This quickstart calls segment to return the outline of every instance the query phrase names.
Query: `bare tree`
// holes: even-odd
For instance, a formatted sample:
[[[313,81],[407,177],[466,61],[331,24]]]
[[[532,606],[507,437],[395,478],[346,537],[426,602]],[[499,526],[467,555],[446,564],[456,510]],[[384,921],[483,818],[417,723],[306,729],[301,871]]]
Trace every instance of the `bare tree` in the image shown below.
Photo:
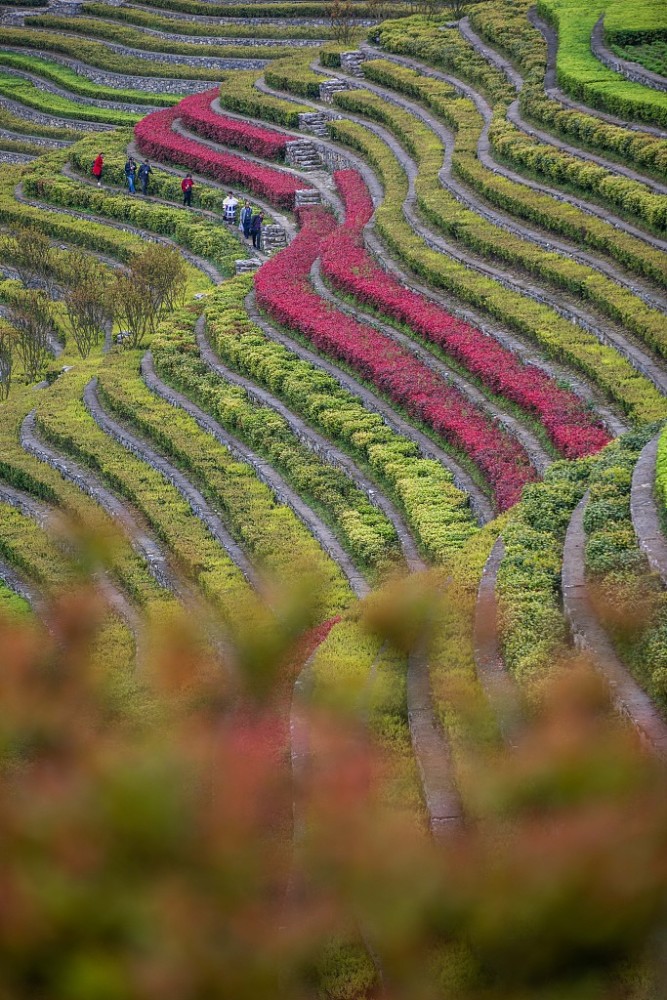
[[[0,326],[0,402],[8,398],[10,389],[13,365],[13,333],[8,327]]]
[[[41,282],[45,285],[47,293],[51,296],[53,291],[56,276],[51,245],[47,236],[38,228],[19,226],[12,229],[9,238],[9,248],[11,255],[11,263],[19,275],[20,279],[26,287],[35,282]]]
[[[125,344],[132,349],[142,346],[146,336],[154,331],[158,316],[150,291],[144,283],[137,281],[134,274],[130,271],[125,271],[116,275],[112,298],[116,319],[126,335]]]
[[[8,319],[16,332],[16,349],[23,366],[26,378],[30,382],[36,381],[45,364],[49,349],[50,338],[55,335],[51,301],[43,291],[28,289],[22,291],[7,308]]]
[[[82,358],[87,358],[93,346],[98,344],[100,339],[113,322],[114,314],[114,297],[111,292],[111,282],[108,276],[108,272],[93,259],[82,254],[73,254],[71,262],[71,283],[66,290],[63,298],[70,330]]]
[[[350,38],[352,31],[353,7],[351,0],[331,0],[326,9],[326,13],[334,33],[336,40],[340,42],[347,42]]]
[[[187,271],[182,257],[176,249],[159,244],[151,244],[143,252],[132,259],[130,270],[136,283],[145,288],[151,299],[156,313],[159,318],[183,303],[187,281]]]

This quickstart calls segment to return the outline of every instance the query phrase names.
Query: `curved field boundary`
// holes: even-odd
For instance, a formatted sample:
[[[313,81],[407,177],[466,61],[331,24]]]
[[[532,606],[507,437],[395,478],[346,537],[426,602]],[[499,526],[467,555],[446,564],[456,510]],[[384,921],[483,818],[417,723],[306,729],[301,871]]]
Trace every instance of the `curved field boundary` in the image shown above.
[[[591,50],[594,56],[607,68],[622,75],[629,80],[660,91],[667,91],[667,78],[650,70],[638,63],[627,60],[613,53],[605,44],[604,25],[604,14],[602,14],[595,25],[591,37]]]
[[[85,121],[48,114],[37,110],[6,97],[0,97],[0,106],[26,121],[33,122],[38,125],[52,125],[56,127],[70,128],[83,132],[102,132],[115,130],[118,126],[111,124],[92,121]]]
[[[395,528],[407,565],[411,571],[423,570],[424,564],[410,531],[400,513],[377,485],[368,479],[352,459],[293,412],[283,403],[267,391],[223,364],[210,346],[205,334],[205,318],[201,317],[195,331],[202,361],[223,380],[244,390],[251,401],[257,405],[269,407],[279,414],[302,443],[308,447],[319,457],[333,466],[340,469],[353,481],[355,485],[366,493],[370,501],[384,513]]]
[[[652,126],[627,122],[614,116],[575,101],[570,98],[557,86],[557,62],[558,36],[556,31],[537,14],[536,8],[531,8],[527,15],[529,21],[543,36],[546,42],[547,50],[547,70],[544,83],[544,89],[547,96],[572,109],[598,118],[616,126],[650,134],[663,138],[667,136],[664,130]]]
[[[65,479],[71,482],[90,497],[118,523],[122,526],[129,538],[133,548],[144,558],[153,577],[160,585],[177,594],[183,594],[183,587],[170,567],[167,556],[155,538],[139,523],[139,519],[132,513],[126,501],[122,501],[110,490],[103,485],[97,477],[78,463],[46,444],[37,434],[34,410],[25,417],[20,430],[20,442],[24,450],[57,471]]]
[[[542,475],[553,460],[535,434],[517,419],[506,412],[483,394],[472,382],[457,372],[437,355],[423,346],[421,341],[417,341],[388,323],[380,321],[361,307],[351,306],[329,288],[322,279],[318,259],[311,270],[311,281],[318,294],[342,312],[360,319],[366,324],[377,329],[408,350],[425,365],[438,374],[448,383],[457,387],[466,398],[483,412],[489,415],[522,445],[535,469]]]
[[[667,185],[616,162],[571,145],[547,132],[537,128],[522,117],[520,112],[519,101],[515,100],[507,109],[507,119],[519,129],[529,135],[545,143],[576,157],[593,162],[614,173],[620,174],[645,185],[658,193],[667,194]],[[524,82],[523,77],[510,61],[499,53],[475,32],[467,16],[459,21],[459,29],[463,37],[488,61],[503,72],[518,92],[522,90]],[[587,113],[598,113],[587,108]]]
[[[615,265],[555,234],[547,235],[534,225],[528,225],[516,219],[510,212],[487,205],[484,198],[455,177],[452,168],[452,160],[457,138],[451,129],[420,105],[389,89],[364,81],[365,88],[409,112],[430,128],[441,140],[445,148],[444,164],[439,176],[442,183],[459,201],[487,220],[505,230],[544,248],[548,252],[556,251],[598,271],[638,296],[655,308],[667,308],[664,298],[658,298],[654,290],[648,291],[643,288],[641,278],[633,277],[632,281]],[[495,164],[493,172],[508,175],[502,165]],[[656,185],[663,193],[667,194],[667,185]],[[643,177],[636,175],[634,179],[641,183],[646,183]],[[487,140],[485,148],[490,157],[490,146]],[[576,152],[567,148],[568,153]]]
[[[445,151],[444,165],[439,174],[440,182],[457,200],[493,225],[541,247],[550,252],[557,252],[586,266],[591,267],[640,298],[652,308],[667,312],[667,300],[664,296],[643,288],[641,279],[634,278],[630,280],[616,268],[594,254],[581,250],[573,244],[543,234],[518,222],[508,213],[486,206],[482,199],[455,178],[452,171],[452,159],[455,137],[449,129],[420,106],[380,86],[365,81],[363,88],[406,111],[421,121],[436,134],[443,144]],[[502,283],[552,308],[569,318],[574,316],[579,325],[598,335],[602,332],[595,318],[586,307],[580,307],[578,298],[566,290],[551,292],[536,288],[534,282],[517,276],[510,263],[500,268],[480,261],[489,256],[483,251],[462,251],[456,243],[455,248],[446,240],[438,235],[435,239],[446,247],[450,256],[458,256],[461,262]],[[431,231],[414,213],[416,198],[414,187],[418,174],[417,166],[407,153],[401,152],[400,161],[408,176],[410,205],[410,214],[405,214],[412,227],[421,235]],[[363,120],[363,124],[379,135],[378,127]],[[346,113],[345,118],[357,120],[356,116]],[[389,144],[386,133],[380,136]],[[439,249],[437,242],[431,249]]]
[[[102,407],[97,396],[97,379],[93,378],[84,389],[84,403],[89,413],[100,429],[137,457],[162,475],[184,498],[191,508],[195,516],[200,519],[255,590],[259,588],[259,580],[254,569],[244,553],[214,512],[200,491],[193,486],[183,474],[142,440],[110,417]]]
[[[596,616],[590,598],[585,577],[585,537],[583,518],[589,495],[588,490],[575,509],[567,529],[563,552],[562,577],[562,589],[564,610],[571,627],[575,643],[578,647],[591,655],[596,666],[609,684],[616,704],[621,713],[627,716],[645,744],[662,757],[667,757],[667,725],[646,693],[640,688],[618,656],[611,642]]]
[[[74,140],[63,140],[36,135],[34,136],[28,133],[21,133],[5,128],[0,128],[0,138],[4,139],[20,141],[28,141],[34,145],[42,147],[46,150],[55,149],[62,149],[70,147]]]
[[[297,355],[333,377],[343,387],[361,400],[366,408],[379,414],[389,427],[415,443],[424,457],[432,459],[445,466],[452,474],[456,487],[469,494],[471,505],[477,518],[484,523],[494,517],[492,504],[469,474],[443,449],[424,433],[412,425],[387,403],[334,364],[274,327],[258,312],[253,292],[246,298],[246,310],[251,319],[259,326],[269,339],[281,344]]]
[[[165,76],[161,77],[130,75],[97,68],[77,59],[69,57],[47,50],[0,43],[0,50],[56,63],[72,70],[79,75],[102,87],[124,90],[131,89],[153,93],[156,86],[160,88],[160,92],[177,98],[211,88],[212,79],[190,80]],[[67,90],[64,95],[71,99],[75,96]],[[130,104],[124,106],[122,110],[130,110]],[[5,71],[10,72],[9,67],[2,67]],[[140,105],[140,109],[144,109],[146,105]],[[10,71],[17,74],[18,70]]]
[[[664,585],[667,586],[667,540],[661,526],[659,510],[654,493],[656,462],[660,432],[650,440],[643,449],[633,471],[631,494],[631,510],[632,520],[639,545],[653,570],[659,574]]]
[[[505,554],[503,539],[499,536],[494,545],[484,567],[479,585],[473,623],[473,637],[474,655],[477,674],[487,699],[495,714],[503,740],[511,746],[513,732],[516,728],[519,716],[518,693],[516,685],[504,662],[499,635],[499,613],[496,589],[498,571]]]
[[[613,219],[614,226],[625,231],[630,235],[660,250],[667,250],[667,241],[654,236],[614,215],[609,210],[547,185],[529,179],[498,162],[492,156],[488,132],[493,114],[491,107],[479,93],[456,77],[434,69],[410,57],[395,55],[373,46],[363,44],[359,49],[371,53],[371,58],[384,59],[415,70],[421,75],[443,81],[453,87],[462,95],[472,100],[480,114],[484,119],[484,126],[478,143],[477,154],[480,163],[490,171],[543,194],[547,194],[557,201],[569,203],[587,214],[599,217],[606,223]],[[567,151],[576,156],[580,154],[578,150],[567,147]],[[642,176],[637,178],[640,182],[648,185],[648,180]]]
[[[279,503],[291,508],[331,559],[336,562],[348,580],[357,597],[364,597],[369,591],[368,585],[332,531],[288,484],[272,466],[226,430],[208,414],[181,393],[166,384],[156,375],[150,350],[142,358],[141,371],[143,379],[148,388],[171,405],[182,409],[193,417],[197,424],[226,448],[237,460],[250,466],[260,480],[268,486]]]
[[[0,65],[0,69],[11,76],[27,80],[33,83],[38,90],[58,96],[73,103],[89,107],[122,111],[143,116],[151,111],[157,109],[157,105],[145,104],[134,104],[127,102],[86,96],[67,89],[33,72],[12,66]],[[2,47],[0,53],[4,50],[21,53],[34,54],[31,50],[19,50]],[[70,68],[76,69],[76,65]]]

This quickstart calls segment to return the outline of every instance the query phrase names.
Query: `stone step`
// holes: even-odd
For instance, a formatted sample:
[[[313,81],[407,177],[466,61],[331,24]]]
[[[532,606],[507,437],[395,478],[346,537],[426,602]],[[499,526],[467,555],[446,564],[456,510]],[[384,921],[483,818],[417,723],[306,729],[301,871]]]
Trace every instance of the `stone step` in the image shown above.
[[[311,132],[319,137],[324,138],[328,137],[328,133],[327,122],[331,120],[333,116],[327,115],[321,112],[300,113],[298,117],[300,130]]]
[[[267,253],[271,253],[287,245],[287,235],[285,230],[279,225],[267,225],[262,228],[261,248]]]
[[[286,150],[286,159],[287,163],[296,168],[303,170],[314,170],[322,168],[322,162],[312,142],[304,139],[287,143]]]
[[[321,197],[319,191],[308,189],[297,191],[295,197],[295,208],[303,207],[313,205],[321,204]]]
[[[341,54],[341,67],[344,72],[356,77],[363,77],[363,70],[361,64],[366,60],[366,54],[359,50],[347,51]]]
[[[347,83],[338,79],[329,79],[322,82],[319,87],[320,95],[320,100],[326,103],[331,103],[335,93],[349,89]]]

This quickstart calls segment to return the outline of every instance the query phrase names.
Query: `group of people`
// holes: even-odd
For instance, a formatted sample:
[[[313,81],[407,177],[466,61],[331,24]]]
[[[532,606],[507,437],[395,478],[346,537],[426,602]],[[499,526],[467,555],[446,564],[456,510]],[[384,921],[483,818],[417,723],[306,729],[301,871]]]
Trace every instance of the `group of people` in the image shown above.
[[[239,213],[238,227],[246,239],[252,238],[254,249],[261,249],[261,243],[262,227],[264,219],[264,213],[260,211],[253,212],[250,202],[246,199]],[[236,214],[239,201],[230,190],[223,202],[223,215],[225,222],[231,225],[236,225]]]
[[[254,211],[247,198],[239,213],[238,227],[246,240],[252,238],[254,249],[261,249],[262,226],[264,221],[264,211]],[[142,195],[148,195],[149,180],[153,171],[149,162],[145,160],[138,166],[134,158],[129,156],[124,168],[127,186],[131,194],[135,194],[137,180],[140,182]],[[223,202],[223,216],[226,223],[234,226],[237,221],[237,209],[240,202],[230,190]],[[188,207],[192,206],[192,194],[195,183],[190,172],[181,181],[181,188],[183,196],[183,205]],[[102,187],[102,178],[104,167],[104,154],[100,153],[93,162],[92,173],[97,181],[98,187]]]
[[[126,183],[130,193],[133,194],[136,192],[136,184],[138,179],[141,186],[142,194],[148,195],[149,180],[153,171],[148,160],[144,160],[139,166],[133,157],[129,156],[124,168]],[[104,158],[102,153],[99,153],[92,165],[92,173],[96,180],[98,187],[102,187],[102,179],[104,168]]]

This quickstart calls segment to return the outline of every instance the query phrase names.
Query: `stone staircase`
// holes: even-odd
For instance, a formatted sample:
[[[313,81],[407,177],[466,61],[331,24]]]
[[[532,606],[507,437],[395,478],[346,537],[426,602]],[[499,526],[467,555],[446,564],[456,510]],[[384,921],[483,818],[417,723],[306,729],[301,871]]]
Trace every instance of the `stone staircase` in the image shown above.
[[[295,195],[295,208],[307,207],[317,205],[321,203],[321,197],[319,191],[312,189],[306,189],[302,190],[298,190]]]
[[[349,89],[347,83],[341,80],[332,78],[324,81],[319,85],[320,100],[325,103],[332,103],[333,97],[335,93]]]
[[[307,113],[300,113],[298,116],[300,130],[309,132],[321,138],[328,138],[328,129],[326,123],[331,120],[331,117],[322,112],[309,112]]]
[[[363,78],[362,64],[366,58],[365,53],[359,50],[347,51],[341,54],[341,67],[343,71],[354,77]]]
[[[290,166],[303,171],[308,171],[321,169],[322,162],[316,149],[312,142],[306,139],[288,142],[286,146],[286,161]]]
[[[280,225],[267,225],[262,227],[262,233],[261,248],[265,253],[270,254],[277,250],[286,246],[288,241],[286,232]]]

